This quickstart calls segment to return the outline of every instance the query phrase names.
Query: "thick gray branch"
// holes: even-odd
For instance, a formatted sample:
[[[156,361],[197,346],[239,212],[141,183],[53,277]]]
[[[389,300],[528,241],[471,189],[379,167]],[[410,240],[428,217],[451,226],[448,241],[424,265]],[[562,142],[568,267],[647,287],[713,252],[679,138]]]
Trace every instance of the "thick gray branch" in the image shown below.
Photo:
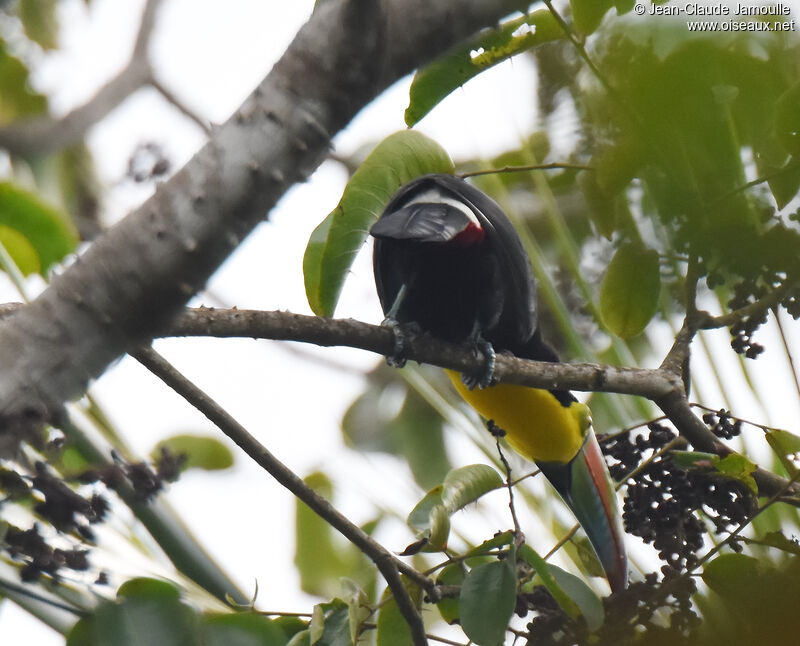
[[[46,419],[58,410],[62,402],[82,394],[89,379],[97,376],[120,354],[156,335],[292,185],[307,178],[326,156],[332,136],[384,88],[460,40],[529,3],[510,0],[328,0],[313,15],[272,70],[240,108],[214,135],[207,145],[142,206],[104,234],[31,304],[0,324],[0,419],[8,428],[25,420]]]

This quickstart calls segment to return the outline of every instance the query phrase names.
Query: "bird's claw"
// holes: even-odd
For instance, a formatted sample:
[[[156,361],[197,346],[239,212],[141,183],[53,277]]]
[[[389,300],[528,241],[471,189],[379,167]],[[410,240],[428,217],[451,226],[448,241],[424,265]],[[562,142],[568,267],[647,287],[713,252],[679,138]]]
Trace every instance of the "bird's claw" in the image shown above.
[[[479,351],[484,355],[485,363],[482,372],[476,375],[461,374],[462,383],[471,391],[476,387],[483,389],[493,385],[494,381],[494,373],[496,362],[496,354],[491,343],[478,335],[475,341],[475,352]]]
[[[381,323],[381,327],[389,328],[392,331],[394,339],[394,345],[392,354],[386,356],[386,361],[389,366],[397,368],[401,368],[405,365],[407,360],[405,356],[405,345],[406,335],[400,323],[395,319],[387,316]]]

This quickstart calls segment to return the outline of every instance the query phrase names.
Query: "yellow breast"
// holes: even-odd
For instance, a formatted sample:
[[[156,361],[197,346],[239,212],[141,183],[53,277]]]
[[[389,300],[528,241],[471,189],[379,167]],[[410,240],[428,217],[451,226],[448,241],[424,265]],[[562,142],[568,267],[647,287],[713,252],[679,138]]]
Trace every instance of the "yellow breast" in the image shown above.
[[[572,459],[581,448],[589,423],[588,408],[583,404],[575,402],[565,407],[548,391],[511,384],[500,384],[486,388],[469,390],[462,383],[459,373],[447,370],[448,375],[459,393],[477,412],[487,419],[494,420],[495,424],[506,431],[506,439],[513,449],[529,460],[565,463]]]

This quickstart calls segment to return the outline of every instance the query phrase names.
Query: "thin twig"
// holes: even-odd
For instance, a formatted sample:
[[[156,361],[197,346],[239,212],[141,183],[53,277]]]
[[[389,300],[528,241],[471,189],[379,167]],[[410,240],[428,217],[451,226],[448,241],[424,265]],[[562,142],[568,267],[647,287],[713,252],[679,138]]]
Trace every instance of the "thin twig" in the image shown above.
[[[487,424],[488,429],[495,439],[496,446],[499,458],[505,470],[505,482],[509,497],[509,506],[514,528],[515,543],[519,546],[524,541],[524,537],[515,509],[513,488],[512,471],[511,467],[503,452],[500,443],[500,439],[506,434],[490,420]]]
[[[565,163],[547,163],[545,164],[538,164],[519,166],[508,166],[486,170],[470,171],[456,174],[457,177],[464,178],[493,174],[533,171],[536,170],[552,170],[556,169],[575,170],[595,170],[591,167],[586,165]]]
[[[341,513],[266,449],[263,445],[220,406],[151,348],[141,348],[131,353],[138,361],[204,415],[276,480],[355,545],[374,562],[384,577],[397,603],[399,610],[409,625],[415,646],[423,646],[426,642],[424,624],[400,576],[400,572],[430,593],[435,593],[435,584],[413,568],[402,562]]]
[[[178,97],[168,88],[161,83],[152,73],[148,83],[163,96],[165,100],[171,104],[183,114],[197,125],[209,136],[212,134],[212,129],[207,120],[203,118]]]
[[[787,338],[777,310],[773,307],[774,316],[779,332],[789,365],[798,397],[800,397],[800,381],[791,350],[788,344]]]
[[[152,74],[147,51],[156,22],[156,16],[161,0],[148,0],[144,8],[138,33],[130,60],[123,70],[99,89],[95,95],[85,103],[58,119],[47,116],[16,121],[0,128],[0,148],[19,154],[42,154],[64,148],[82,139],[91,127],[106,116],[129,96],[147,83]]]
[[[751,316],[760,315],[770,309],[774,308],[788,292],[796,287],[798,281],[786,281],[775,289],[752,303],[720,316],[713,316],[704,311],[697,311],[696,329],[713,329],[731,326]]]

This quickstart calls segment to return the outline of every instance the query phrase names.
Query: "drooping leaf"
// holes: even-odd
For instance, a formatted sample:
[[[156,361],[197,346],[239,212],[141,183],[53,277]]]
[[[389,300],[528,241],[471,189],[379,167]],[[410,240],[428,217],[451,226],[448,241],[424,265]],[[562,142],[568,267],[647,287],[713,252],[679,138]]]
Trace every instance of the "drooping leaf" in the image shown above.
[[[561,586],[557,580],[551,572],[551,566],[529,545],[526,543],[521,546],[519,551],[520,557],[528,563],[533,568],[543,584],[551,594],[564,612],[573,619],[578,617],[581,613],[581,609],[565,590]]]
[[[549,11],[542,9],[503,24],[499,28],[481,33],[476,37],[458,45],[437,60],[417,72],[410,88],[410,101],[405,113],[406,125],[413,126],[418,122],[450,93],[483,71],[513,56],[538,45],[564,36],[562,29]]]
[[[157,460],[162,453],[163,448],[177,456],[186,456],[186,461],[182,466],[183,470],[194,468],[205,470],[221,470],[229,468],[234,464],[233,454],[229,448],[217,438],[187,434],[178,434],[160,441],[151,452],[151,458]]]
[[[379,143],[350,179],[339,204],[312,233],[303,260],[303,268],[307,299],[313,311],[320,316],[332,316],[346,277],[354,258],[366,239],[369,228],[380,215],[384,207],[399,188],[418,176],[430,173],[453,173],[453,164],[446,152],[432,139],[414,130],[404,130],[391,135]]]
[[[548,564],[549,571],[555,581],[564,592],[578,607],[585,620],[590,631],[596,631],[602,626],[605,616],[602,600],[597,595],[582,579],[553,564]]]
[[[505,634],[516,604],[516,551],[512,548],[507,558],[479,565],[471,570],[466,576],[461,587],[459,599],[461,625],[468,638],[480,646],[496,646],[503,643]]]
[[[606,326],[620,338],[627,339],[635,336],[642,332],[657,310],[660,287],[659,253],[636,243],[627,243],[620,247],[613,257],[600,287],[599,305],[602,318]]]
[[[26,255],[33,249],[38,257],[39,272],[44,274],[54,263],[58,262],[75,249],[77,242],[76,233],[64,214],[41,201],[36,195],[7,182],[0,182],[0,225],[13,230],[25,239],[29,245]]]
[[[499,473],[492,467],[482,464],[474,464],[451,470],[444,479],[441,497],[443,505],[451,514],[458,510],[475,501],[483,495],[503,485],[503,481]]]

